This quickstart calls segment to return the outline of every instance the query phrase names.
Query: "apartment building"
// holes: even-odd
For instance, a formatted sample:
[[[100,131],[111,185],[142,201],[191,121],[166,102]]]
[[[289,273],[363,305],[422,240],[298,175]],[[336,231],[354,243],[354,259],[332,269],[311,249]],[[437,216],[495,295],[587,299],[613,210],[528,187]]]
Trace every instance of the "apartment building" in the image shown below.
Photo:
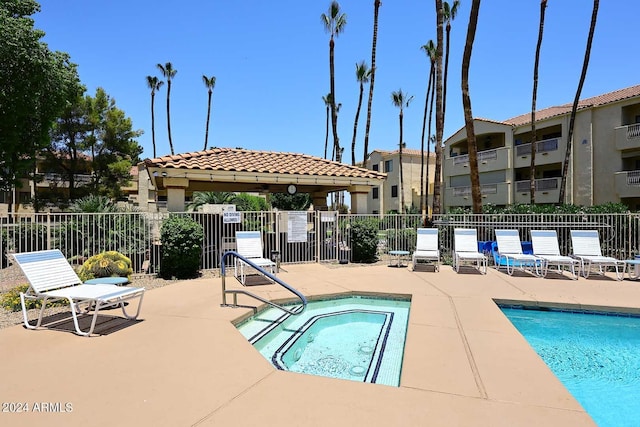
[[[367,169],[386,173],[387,177],[381,185],[373,187],[367,197],[368,213],[377,214],[382,214],[392,211],[400,212],[400,175],[399,150],[392,151],[374,150],[369,157],[365,165]],[[422,154],[420,150],[410,149],[403,149],[402,157],[404,192],[404,204],[406,208],[420,208],[420,190]],[[425,151],[425,159],[423,179],[427,178],[427,160],[428,158],[429,192],[428,205],[430,208],[433,192],[433,186],[435,170],[435,156],[432,152],[428,157]]]
[[[575,118],[569,170],[564,202],[584,206],[615,202],[622,202],[634,210],[640,208],[640,85],[581,100]],[[530,202],[530,174],[532,134],[531,113],[527,113],[501,122],[487,119],[473,119],[478,149],[478,163],[483,204],[489,203],[501,206]],[[569,103],[536,111],[535,204],[558,203],[563,164],[565,157],[572,104]],[[463,127],[445,141],[443,165],[443,203],[445,212],[451,207],[472,206],[466,131]]]

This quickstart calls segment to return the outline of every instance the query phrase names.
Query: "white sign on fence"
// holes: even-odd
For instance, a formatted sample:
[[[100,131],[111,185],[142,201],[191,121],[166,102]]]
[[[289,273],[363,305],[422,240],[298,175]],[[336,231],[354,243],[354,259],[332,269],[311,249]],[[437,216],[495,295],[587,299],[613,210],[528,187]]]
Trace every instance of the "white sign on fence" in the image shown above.
[[[223,213],[223,223],[227,224],[230,223],[240,223],[241,221],[241,212],[231,212],[227,211]]]
[[[288,212],[288,226],[287,241],[288,243],[297,242],[307,242],[307,212]]]

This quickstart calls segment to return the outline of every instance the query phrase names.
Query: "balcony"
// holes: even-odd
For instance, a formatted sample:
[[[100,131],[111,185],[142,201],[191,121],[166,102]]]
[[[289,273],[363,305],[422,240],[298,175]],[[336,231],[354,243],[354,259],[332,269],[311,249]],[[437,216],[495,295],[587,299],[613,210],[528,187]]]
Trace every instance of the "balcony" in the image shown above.
[[[55,173],[44,173],[42,181],[37,183],[37,187],[48,187],[67,188],[69,187],[69,183],[63,175]],[[74,177],[75,185],[76,187],[88,185],[92,182],[93,176],[90,174],[75,174]]]
[[[536,142],[536,165],[543,165],[563,162],[565,153],[564,147],[567,146],[561,140],[561,138],[553,138]],[[530,167],[531,159],[531,143],[528,143],[515,146],[514,168]]]
[[[482,203],[485,204],[489,203],[497,205],[506,205],[511,204],[510,190],[509,192],[510,183],[506,182],[501,183],[487,184],[481,185]],[[472,206],[471,186],[464,186],[462,187],[445,188],[445,204],[447,207],[452,206]]]
[[[478,168],[480,173],[492,171],[510,169],[510,148],[505,147],[493,149],[478,152]],[[447,176],[469,175],[469,155],[467,154],[445,158],[445,163],[444,170]]]
[[[561,182],[561,177],[556,178],[535,179],[535,200],[536,204],[557,203],[559,199],[559,190]],[[530,180],[525,180],[515,182],[515,193],[514,202],[520,204],[528,204],[531,202],[530,197]]]
[[[615,190],[620,198],[625,198],[640,197],[640,170],[635,170],[633,171],[628,171],[618,172],[614,174]]]
[[[615,128],[615,139],[616,149],[619,150],[636,149],[640,148],[640,124],[633,124],[631,125],[623,126]]]

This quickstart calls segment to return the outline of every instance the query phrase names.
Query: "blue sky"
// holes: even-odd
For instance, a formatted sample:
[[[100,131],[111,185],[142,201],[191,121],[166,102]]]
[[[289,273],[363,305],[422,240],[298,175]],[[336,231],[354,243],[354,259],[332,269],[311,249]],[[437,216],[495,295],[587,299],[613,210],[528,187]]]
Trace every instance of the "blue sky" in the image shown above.
[[[303,153],[323,157],[325,130],[325,106],[321,98],[329,92],[328,36],[319,17],[326,12],[331,1],[195,0],[175,3],[163,0],[41,0],[42,11],[35,15],[36,27],[46,32],[45,40],[51,49],[68,52],[91,96],[102,86],[138,129],[145,131],[138,141],[144,148],[143,158],[152,156],[150,93],[145,78],[148,74],[162,77],[155,64],[170,61],[178,71],[171,91],[171,123],[173,143],[177,153],[203,149],[208,95],[201,75],[216,76],[208,146]],[[531,111],[533,62],[539,22],[539,1],[486,0],[482,2],[470,70],[470,90],[474,117],[502,120]],[[386,0],[380,8],[376,78],[369,149],[396,150],[399,137],[398,109],[391,104],[391,92],[400,89],[415,97],[404,117],[404,139],[408,148],[419,149],[429,61],[419,46],[436,37],[434,1]],[[546,12],[545,32],[540,61],[538,109],[572,102],[577,88],[591,16],[592,0],[550,0]],[[640,59],[631,38],[640,14],[640,4],[637,0],[601,1],[588,74],[582,93],[582,99],[640,83]],[[336,40],[336,98],[342,105],[337,126],[348,163],[359,89],[355,76],[355,63],[371,59],[373,0],[341,0],[340,5],[348,20],[344,31]],[[469,16],[470,0],[463,0],[452,29],[445,139],[464,125],[460,86],[461,62]],[[166,84],[156,96],[156,142],[158,155],[169,154],[166,120]],[[356,159],[362,160],[367,90],[358,128]]]

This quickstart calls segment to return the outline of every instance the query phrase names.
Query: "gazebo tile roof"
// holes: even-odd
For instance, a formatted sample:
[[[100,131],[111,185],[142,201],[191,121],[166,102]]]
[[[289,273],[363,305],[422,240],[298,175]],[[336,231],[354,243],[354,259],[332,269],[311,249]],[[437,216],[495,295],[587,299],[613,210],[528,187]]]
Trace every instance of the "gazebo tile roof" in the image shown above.
[[[304,154],[280,152],[257,151],[241,149],[223,148],[216,148],[208,150],[186,153],[143,160],[146,167],[154,167],[199,170],[233,171],[240,172],[323,176],[384,179],[386,174],[340,163]]]

